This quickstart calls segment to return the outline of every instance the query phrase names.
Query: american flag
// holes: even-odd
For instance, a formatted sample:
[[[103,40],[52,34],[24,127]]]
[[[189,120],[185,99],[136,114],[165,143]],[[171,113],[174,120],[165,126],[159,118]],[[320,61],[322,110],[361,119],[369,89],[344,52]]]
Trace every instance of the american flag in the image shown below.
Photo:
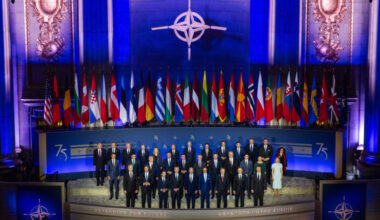
[[[51,102],[52,92],[50,84],[50,81],[49,76],[46,81],[45,93],[44,110],[44,120],[47,125],[51,125],[52,123],[52,117],[53,119],[52,110],[52,104]]]

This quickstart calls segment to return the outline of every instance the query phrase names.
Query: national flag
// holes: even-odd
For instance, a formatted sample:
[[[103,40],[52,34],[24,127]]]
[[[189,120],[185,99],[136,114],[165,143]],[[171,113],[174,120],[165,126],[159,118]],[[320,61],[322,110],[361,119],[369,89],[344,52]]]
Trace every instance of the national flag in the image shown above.
[[[242,72],[241,72],[239,80],[237,96],[236,111],[235,116],[238,122],[243,122],[245,119],[245,96],[243,79]]]
[[[327,108],[328,94],[325,78],[325,75],[323,75],[323,79],[321,91],[320,106],[319,116],[318,123],[321,124],[322,124],[328,120]]]
[[[252,123],[254,121],[255,115],[255,99],[254,101],[255,94],[254,85],[252,75],[252,73],[250,73],[249,83],[248,88],[247,105],[247,117],[248,121]]]
[[[145,120],[145,98],[144,89],[143,78],[143,74],[141,73],[140,81],[140,85],[138,97],[138,106],[137,113],[138,121],[139,123],[143,123]]]
[[[175,103],[175,123],[178,123],[182,121],[183,119],[183,107],[181,91],[181,85],[179,81],[179,77],[177,76],[176,90]]]
[[[278,80],[276,94],[276,120],[279,122],[283,116],[283,106],[282,93],[281,76],[281,71],[278,76]]]
[[[87,75],[83,74],[82,97],[82,102],[81,115],[82,125],[84,125],[88,123],[89,121],[89,113],[88,102],[87,91],[86,76]]]
[[[255,116],[256,122],[257,122],[265,117],[265,113],[264,108],[265,106],[263,94],[263,84],[262,79],[261,72],[259,72],[258,84],[257,91],[256,112],[256,118]]]
[[[97,90],[96,85],[95,76],[93,73],[92,80],[91,94],[90,99],[90,125],[99,119],[100,119],[99,107],[97,99]]]
[[[127,92],[125,85],[125,79],[123,74],[121,77],[121,82],[120,99],[120,116],[119,114],[120,119],[122,122],[124,124],[128,122],[128,118],[127,103],[126,90]]]
[[[213,121],[219,116],[218,111],[218,100],[216,94],[217,94],[216,91],[215,73],[216,72],[213,72],[212,86],[211,101],[211,121]]]
[[[199,120],[199,116],[200,112],[199,107],[199,99],[197,93],[197,85],[196,74],[194,71],[194,79],[192,89],[192,96],[191,111],[191,115],[192,119],[194,122]]]
[[[74,125],[76,125],[80,123],[81,121],[81,113],[79,99],[79,85],[77,73],[74,73],[74,88],[75,86],[74,93]]]
[[[183,119],[186,123],[189,119],[190,120],[191,115],[190,102],[190,92],[188,79],[188,75],[186,73],[184,89],[183,107]]]
[[[206,71],[204,71],[204,75],[203,79],[202,90],[201,109],[201,121],[204,122],[208,121],[209,120],[209,116],[208,99],[207,86]]]
[[[270,77],[268,73],[268,75],[266,88],[265,103],[265,115],[266,123],[270,123],[274,118],[273,107],[272,93],[270,85]]]
[[[146,87],[146,92],[145,101],[146,105],[145,116],[146,120],[149,121],[153,119],[154,117],[154,112],[155,110],[154,103],[152,95],[151,82],[151,75],[149,71],[148,76],[148,81]]]
[[[298,76],[298,72],[296,72],[294,84],[293,89],[293,98],[292,115],[292,123],[295,124],[299,122],[300,120],[300,115],[301,117],[300,110],[300,105],[301,107],[300,100],[300,92]]]
[[[101,119],[102,122],[105,123],[107,122],[108,117],[107,113],[106,94],[105,79],[104,74],[102,74],[101,91],[100,105]]]
[[[287,123],[289,123],[290,120],[291,122],[291,118],[292,100],[292,90],[291,83],[290,72],[288,72],[286,87],[285,96],[285,100],[283,110],[283,116]]]
[[[61,121],[61,115],[59,103],[59,99],[57,83],[56,75],[54,75],[54,82],[53,99],[53,125],[57,125],[58,122]]]
[[[307,79],[307,75],[305,72],[304,77],[303,91],[302,104],[302,118],[306,126],[309,122],[308,117],[308,90]]]
[[[137,118],[135,106],[135,87],[134,89],[135,84],[134,80],[134,76],[133,72],[131,72],[130,83],[130,85],[128,89],[127,102],[128,120],[129,123],[132,124],[137,120]]]
[[[158,121],[158,122],[162,122],[164,120],[165,116],[165,107],[163,91],[162,80],[162,76],[160,76],[157,81],[156,96],[155,111],[155,115]]]
[[[169,71],[167,74],[166,90],[165,93],[165,109],[166,123],[170,123],[172,119],[172,104],[170,92],[170,84]]]
[[[44,120],[47,125],[51,125],[52,123],[53,116],[52,113],[52,107],[51,100],[52,92],[50,83],[50,78],[49,76],[46,80],[45,93],[44,110]]]
[[[332,77],[332,85],[331,89],[330,104],[329,108],[330,110],[330,125],[331,127],[334,123],[334,121],[337,125],[339,123],[338,110],[337,93],[336,95],[335,88],[335,74],[333,74]]]
[[[316,97],[317,99],[316,79],[316,76],[314,75],[313,79],[311,95],[310,102],[311,108],[309,112],[309,124],[312,124],[318,120],[318,111],[317,102]]]
[[[66,81],[65,90],[63,106],[64,112],[64,124],[66,127],[70,126],[70,125],[73,120],[73,114],[72,109],[71,96],[67,78],[66,76]]]
[[[110,95],[111,93],[110,104],[110,114],[112,121],[116,122],[115,121],[119,118],[119,111],[117,91],[116,86],[115,77],[114,73],[112,73],[111,84],[111,88]],[[125,108],[126,104],[125,99],[125,87],[124,90],[124,111],[124,116],[126,120],[126,112]]]
[[[221,69],[220,74],[219,86],[218,97],[218,108],[219,118],[221,122],[224,122],[226,118],[225,105],[225,99],[224,88],[223,73]]]
[[[232,71],[229,87],[229,103],[228,108],[230,117],[229,118],[230,122],[233,122],[235,118],[235,102],[234,79],[233,73]]]

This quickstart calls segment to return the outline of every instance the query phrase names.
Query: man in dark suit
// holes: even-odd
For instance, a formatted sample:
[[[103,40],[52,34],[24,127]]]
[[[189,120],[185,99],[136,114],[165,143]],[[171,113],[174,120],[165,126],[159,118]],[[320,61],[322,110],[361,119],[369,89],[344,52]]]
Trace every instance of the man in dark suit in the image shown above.
[[[116,154],[116,158],[119,162],[120,160],[120,151],[117,147],[116,149],[116,143],[114,142],[111,143],[111,148],[108,149],[108,161],[111,160],[112,154]]]
[[[222,166],[222,164],[218,157],[218,155],[216,152],[213,157],[213,159],[210,163],[210,168],[209,166],[210,173],[212,180],[212,198],[213,200],[215,195],[214,190],[216,182],[216,178],[218,175]]]
[[[195,176],[194,171],[193,167],[189,167],[189,172],[186,176],[184,187],[187,203],[187,208],[190,209],[190,201],[192,205],[192,209],[196,208],[195,207],[195,196],[198,191],[197,192],[198,186],[198,179],[196,175]]]
[[[116,159],[116,155],[117,154],[113,153],[110,160],[107,165],[107,177],[109,181],[110,197],[110,201],[113,197],[113,188],[115,184],[115,196],[116,200],[118,199],[119,191],[120,170],[120,165],[119,160]]]
[[[224,165],[224,163],[228,156],[229,149],[226,145],[226,141],[224,140],[221,141],[221,146],[217,148],[217,153],[219,157],[222,164],[223,167]]]
[[[122,154],[122,164],[125,169],[127,166],[127,164],[131,158],[131,155],[134,154],[135,154],[135,150],[131,148],[131,144],[130,143],[126,143],[126,147],[127,148],[123,149]]]
[[[157,182],[160,176],[160,171],[158,166],[156,162],[154,162],[154,160],[153,156],[149,156],[149,161],[146,165],[149,167],[149,171],[152,176],[152,181],[151,185],[152,195],[153,199],[155,199],[157,184]]]
[[[166,173],[164,174],[166,175],[169,180],[171,178],[169,177],[173,174],[174,168],[177,164],[175,160],[172,157],[172,156],[171,152],[167,152],[167,157],[168,158],[164,159],[163,165],[163,169]]]
[[[103,186],[104,182],[105,170],[105,166],[107,162],[106,150],[102,148],[102,143],[98,143],[97,146],[97,147],[93,152],[93,165],[95,169],[96,178],[97,182],[97,186],[99,186],[99,184]]]
[[[159,196],[159,208],[168,208],[168,191],[170,187],[170,183],[167,177],[166,176],[166,172],[162,170],[161,177],[158,182]]]
[[[172,208],[175,209],[177,203],[177,208],[180,209],[181,207],[181,201],[183,194],[183,175],[179,172],[179,168],[177,165],[174,169],[174,173],[171,177],[170,182],[171,191],[172,203]]]
[[[233,193],[235,196],[235,206],[236,208],[239,207],[239,199],[240,201],[240,207],[244,207],[244,198],[247,193],[247,183],[248,183],[247,179],[245,175],[243,175],[243,170],[242,168],[238,168],[238,173],[235,177],[234,182]]]
[[[198,154],[198,161],[194,163],[194,167],[193,165],[195,173],[199,178],[199,174],[200,176],[203,172],[203,168],[206,167],[206,163],[203,161],[201,153],[199,156]]]
[[[207,208],[210,208],[210,196],[212,189],[212,182],[211,177],[208,173],[207,167],[204,167],[203,169],[203,173],[199,176],[199,180],[198,183],[199,187],[198,187],[201,198],[201,207],[203,210],[204,206],[204,200],[206,200]]]
[[[146,148],[144,144],[141,145],[141,149],[142,150],[138,151],[138,159],[140,162],[141,168],[140,166],[141,170],[140,172],[143,172],[143,167],[145,163],[146,165],[147,161],[148,163],[149,153],[146,149]]]
[[[134,174],[138,176],[136,177],[139,177],[141,171],[140,166],[141,166],[140,161],[136,159],[136,155],[134,154],[131,155],[131,159],[130,159],[128,163],[127,161],[127,165],[132,165]]]
[[[237,161],[239,165],[240,163],[244,158],[245,151],[241,148],[241,144],[238,140],[235,145],[237,147],[233,150],[235,158]]]
[[[220,170],[220,174],[218,175],[216,179],[215,192],[217,196],[217,208],[220,208],[221,201],[222,197],[223,199],[224,208],[227,208],[227,194],[229,194],[229,188],[230,190],[229,184],[228,175],[225,174],[225,168],[221,168]]]
[[[249,160],[251,160],[254,165],[257,160],[258,154],[259,156],[259,151],[260,147],[257,146],[254,142],[254,138],[251,137],[249,140],[249,142],[245,147],[245,154],[248,154],[249,156]]]
[[[189,165],[187,159],[186,161],[186,156],[185,154],[181,154],[181,161],[178,162],[178,164],[180,171],[182,175],[186,175],[188,171]]]
[[[268,145],[268,139],[266,138],[264,138],[264,142],[262,146],[260,147],[259,154],[263,159],[264,162],[266,166],[266,173],[267,183],[270,184],[271,182],[271,159],[273,155],[273,149],[271,145]]]
[[[171,145],[171,150],[168,150],[171,152],[172,156],[173,159],[178,162],[179,160],[179,152],[176,148],[176,145],[174,144]]]
[[[252,175],[251,186],[251,193],[255,194],[254,195],[254,206],[257,206],[258,204],[258,199],[260,203],[260,206],[263,206],[263,196],[267,189],[267,182],[264,174],[262,173],[261,172],[261,167],[257,165],[255,174]]]
[[[251,160],[249,160],[249,155],[247,154],[245,154],[244,158],[245,159],[240,162],[240,166],[243,170],[243,175],[245,175],[248,181],[249,179],[250,181],[253,171],[253,165]],[[251,199],[251,194],[248,188],[249,186],[249,184],[247,184],[248,196],[249,199]]]
[[[126,207],[134,207],[135,205],[135,199],[136,195],[138,192],[138,176],[134,173],[132,164],[129,164],[127,169],[129,170],[126,172],[125,172],[123,184],[124,193],[126,194]]]
[[[141,175],[140,180],[141,192],[142,204],[142,208],[145,208],[146,199],[147,200],[148,208],[151,208],[151,201],[152,189],[152,185],[154,178],[152,174],[149,170],[149,165],[145,165],[144,167],[144,171]]]
[[[238,164],[236,159],[234,157],[234,153],[231,151],[230,150],[228,157],[227,161],[226,159],[225,169],[226,167],[226,172],[228,175],[229,184],[230,188],[233,188],[233,184],[235,176],[237,173]],[[231,192],[230,190],[231,194],[232,194],[232,189]]]
[[[192,142],[190,141],[187,142],[187,146],[184,150],[184,154],[185,154],[187,159],[189,163],[190,164],[194,164],[196,159],[196,154],[195,150],[192,146]]]
[[[211,149],[210,148],[209,143],[205,143],[205,149],[201,150],[203,151],[201,152],[203,161],[206,162],[206,166],[209,167],[210,163],[210,161],[211,161],[213,157],[213,153]]]

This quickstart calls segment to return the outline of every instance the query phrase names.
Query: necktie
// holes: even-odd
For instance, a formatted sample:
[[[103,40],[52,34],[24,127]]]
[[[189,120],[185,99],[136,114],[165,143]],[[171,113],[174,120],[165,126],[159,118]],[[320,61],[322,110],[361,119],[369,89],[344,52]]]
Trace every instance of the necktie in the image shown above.
[[[215,159],[214,164],[215,162],[215,167],[217,167],[217,161]]]
[[[246,165],[248,168],[248,161],[246,159]]]
[[[190,175],[190,182],[194,181],[193,180],[193,175]]]
[[[133,168],[134,167],[135,161],[133,158],[132,163]]]
[[[240,148],[237,149],[239,156],[240,154]]]
[[[168,160],[168,165],[170,166],[171,159]]]
[[[206,156],[208,156],[208,150],[206,148]]]
[[[232,158],[230,158],[230,159],[230,163],[232,166],[233,162]]]
[[[258,174],[258,180],[259,178],[259,181],[261,176],[259,172]]]
[[[150,163],[150,171],[152,168],[152,163]]]
[[[250,146],[250,150],[252,153],[253,149],[253,146],[251,144]]]
[[[163,178],[163,183],[165,183],[165,178]]]
[[[101,150],[99,148],[98,153],[99,159],[101,156]]]
[[[147,182],[148,180],[148,173],[145,174],[146,180]]]
[[[205,174],[204,174],[204,179],[205,183],[207,179],[207,175]]]
[[[115,148],[112,148],[112,152],[115,153]]]
[[[113,162],[113,167],[115,167],[115,162],[113,158],[112,164]]]
[[[130,178],[131,180],[133,176],[131,171],[130,173],[129,171]]]
[[[242,177],[241,173],[240,175],[239,173],[239,181],[241,181]]]
[[[182,161],[183,167],[185,167],[185,161]]]
[[[224,179],[224,176],[223,175],[221,177],[223,183]]]
[[[142,157],[144,155],[145,151],[142,151]]]
[[[222,154],[224,154],[224,147],[222,147]]]
[[[176,179],[178,182],[178,174],[176,174]]]
[[[267,146],[265,144],[264,149],[266,153],[267,150]]]
[[[129,148],[128,150],[127,148],[127,154],[131,153],[130,152]]]

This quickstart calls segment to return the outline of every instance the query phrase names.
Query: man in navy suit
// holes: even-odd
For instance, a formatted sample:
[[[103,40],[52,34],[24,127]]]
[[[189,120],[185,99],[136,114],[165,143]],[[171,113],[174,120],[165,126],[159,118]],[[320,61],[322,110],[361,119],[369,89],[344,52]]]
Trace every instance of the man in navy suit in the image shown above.
[[[172,144],[171,146],[171,150],[169,150],[171,153],[172,154],[172,158],[176,161],[180,160],[179,159],[179,152],[176,148],[175,144]]]
[[[245,159],[240,162],[240,166],[243,170],[243,175],[249,180],[251,180],[251,176],[253,172],[253,164],[251,160],[249,160],[249,155],[247,154],[245,154],[244,158]],[[251,193],[249,189],[250,188],[247,188],[248,192],[248,198],[251,199]],[[247,186],[248,187],[249,183]]]
[[[127,166],[132,165],[134,174],[137,174],[135,175],[139,176],[141,171],[140,166],[141,166],[140,161],[136,159],[136,154],[132,154],[131,156],[131,160],[130,158],[129,162],[127,162]]]
[[[241,148],[241,144],[238,140],[235,145],[236,145],[236,148],[233,150],[236,161],[237,159],[238,164],[240,164],[240,162],[244,159],[245,151]]]
[[[104,180],[105,171],[105,167],[107,162],[106,150],[102,148],[102,143],[98,143],[97,146],[97,147],[93,152],[93,165],[96,170],[95,171],[97,183],[97,186],[99,186],[99,184],[103,186]]]
[[[141,175],[140,180],[141,191],[142,195],[141,194],[142,202],[142,208],[145,208],[145,203],[147,200],[148,208],[151,208],[151,203],[152,185],[153,181],[154,177],[153,177],[152,173],[149,172],[149,166],[147,165],[144,166],[144,171]]]
[[[111,160],[112,156],[112,154],[116,154],[116,159],[120,161],[120,151],[117,147],[116,149],[116,143],[114,142],[111,143],[111,148],[108,149],[108,161]]]
[[[207,206],[207,208],[210,208],[210,196],[212,189],[212,180],[210,175],[208,174],[207,169],[205,166],[203,169],[203,174],[200,175],[198,183],[199,187],[198,187],[200,195],[201,195],[201,207],[203,210],[204,206],[204,200],[206,200]]]
[[[166,172],[162,170],[161,177],[158,182],[159,196],[159,207],[160,209],[164,207],[165,209],[168,208],[168,191],[170,187],[170,183],[168,178],[166,176]]]
[[[195,150],[192,146],[192,142],[190,141],[187,142],[187,146],[184,150],[184,154],[185,154],[187,159],[189,163],[190,164],[194,164],[196,159],[196,154]]]
[[[253,162],[254,165],[257,160],[258,154],[259,156],[259,151],[260,147],[259,147],[254,143],[254,139],[252,137],[249,139],[249,143],[245,146],[245,154],[247,154],[249,155],[249,159]]]
[[[183,175],[179,172],[179,168],[177,165],[174,169],[174,173],[171,177],[170,182],[171,190],[172,204],[172,208],[175,209],[177,203],[177,208],[180,209],[181,207],[181,201],[183,194]]]
[[[152,195],[153,199],[155,199],[156,192],[157,186],[157,182],[159,178],[160,174],[159,172],[160,172],[159,168],[156,162],[154,162],[154,158],[153,156],[149,156],[148,163],[146,164],[149,168],[149,172],[152,176],[152,185],[151,183]]]
[[[115,196],[116,200],[118,199],[119,191],[120,170],[120,165],[119,160],[116,159],[116,153],[113,153],[110,160],[107,165],[107,177],[109,181],[109,185],[110,195],[109,199],[111,200],[113,197],[113,188],[115,184]]]
[[[198,191],[197,192],[198,184],[198,179],[196,175],[195,176],[193,167],[189,167],[189,172],[187,176],[186,177],[184,186],[187,203],[187,208],[190,209],[190,200],[192,205],[192,209],[196,208],[195,207],[195,195]]]
[[[163,169],[166,173],[167,178],[171,179],[170,178],[170,176],[173,174],[174,168],[177,164],[175,160],[172,157],[172,156],[171,152],[167,152],[167,157],[168,158],[164,159],[163,165]]]
[[[124,193],[126,196],[126,207],[132,207],[132,209],[135,205],[136,193],[137,195],[139,187],[138,184],[138,176],[134,173],[132,164],[129,164],[127,169],[129,170],[125,172],[124,177],[123,185]]]
[[[124,168],[126,168],[130,159],[131,159],[132,154],[135,154],[135,150],[131,148],[131,144],[130,143],[126,143],[126,149],[123,149],[122,154],[122,164]]]
[[[210,161],[211,161],[213,157],[213,153],[211,149],[210,148],[209,143],[205,143],[205,149],[201,150],[203,151],[201,152],[203,161],[206,162],[206,166],[209,167],[210,163]]]
[[[149,153],[146,149],[145,145],[143,144],[141,145],[141,149],[142,150],[138,151],[138,159],[140,162],[141,168],[140,166],[141,170],[140,172],[143,172],[143,167],[146,162],[148,162],[149,154]]]
[[[221,146],[217,149],[217,153],[219,157],[223,167],[224,167],[224,163],[228,156],[229,149],[226,145],[226,141],[224,140],[221,141]]]
[[[212,180],[212,198],[213,200],[215,193],[214,195],[214,190],[217,176],[219,173],[222,166],[222,164],[218,157],[218,153],[217,155],[215,152],[213,160],[210,163],[210,168],[209,166],[210,172],[210,173]]]
[[[267,183],[270,184],[271,182],[271,176],[272,174],[271,169],[271,165],[272,165],[271,161],[273,154],[273,149],[271,145],[268,145],[268,139],[266,138],[264,138],[264,142],[262,146],[260,148],[259,152],[259,156],[261,156],[262,157],[264,162],[266,166],[266,171]]]
[[[237,208],[239,204],[239,199],[240,201],[240,207],[244,207],[244,198],[247,193],[247,187],[248,181],[245,175],[242,174],[243,171],[242,168],[238,168],[238,174],[235,176],[233,189],[233,193],[235,196],[235,207]]]
[[[234,153],[231,151],[230,150],[228,159],[226,161],[225,168],[229,178],[229,184],[230,188],[234,188],[233,187],[234,178],[237,173],[237,169],[239,165],[234,157]],[[230,192],[232,193],[232,189]]]
[[[197,157],[198,157],[197,163],[196,161],[193,166],[194,168],[195,174],[198,176],[202,174],[203,172],[203,168],[206,167],[207,167],[206,162],[203,161],[202,156],[200,153]]]
[[[254,195],[254,206],[257,206],[258,204],[258,199],[260,203],[260,206],[263,206],[263,198],[264,194],[267,190],[267,183],[265,175],[261,171],[261,167],[259,166],[256,167],[256,172],[252,175],[251,186],[251,193],[255,194]]]
[[[185,154],[181,154],[181,161],[178,162],[178,164],[180,171],[182,175],[186,175],[188,171],[189,165],[187,159],[186,161],[186,156]]]
[[[221,199],[223,198],[224,208],[227,208],[227,194],[229,194],[229,182],[228,175],[225,174],[225,168],[221,168],[220,171],[220,173],[216,179],[215,192],[217,195],[217,208],[220,208],[221,203]]]

